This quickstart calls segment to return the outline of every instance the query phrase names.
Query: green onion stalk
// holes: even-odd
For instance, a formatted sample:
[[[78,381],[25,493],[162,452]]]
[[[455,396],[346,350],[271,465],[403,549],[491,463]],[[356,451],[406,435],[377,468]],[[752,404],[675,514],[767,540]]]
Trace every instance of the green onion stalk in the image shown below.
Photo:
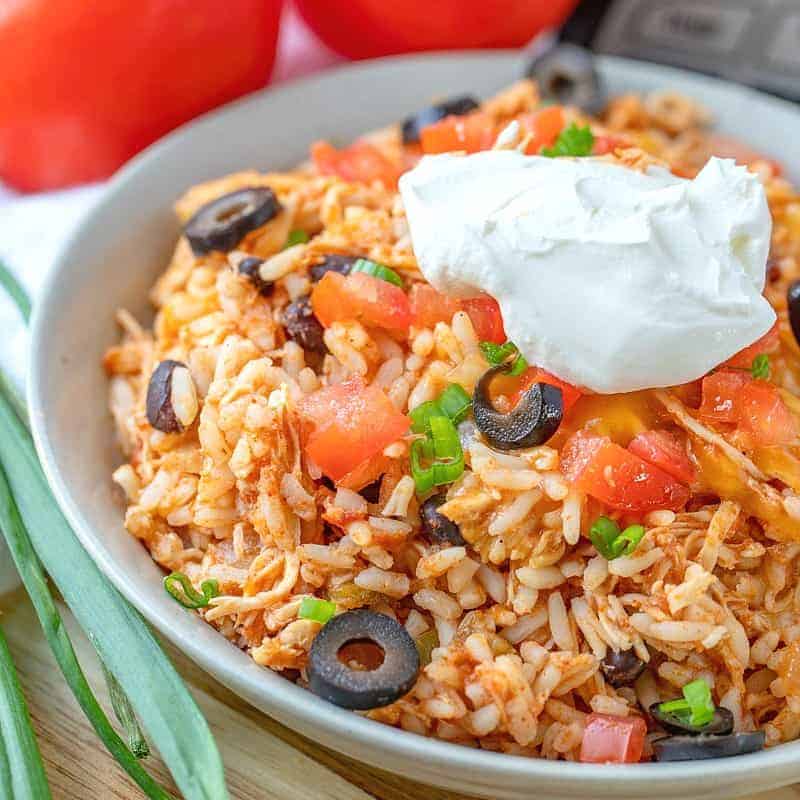
[[[28,710],[5,638],[0,631],[0,797],[16,800],[49,800],[51,796],[40,754],[32,727]]]

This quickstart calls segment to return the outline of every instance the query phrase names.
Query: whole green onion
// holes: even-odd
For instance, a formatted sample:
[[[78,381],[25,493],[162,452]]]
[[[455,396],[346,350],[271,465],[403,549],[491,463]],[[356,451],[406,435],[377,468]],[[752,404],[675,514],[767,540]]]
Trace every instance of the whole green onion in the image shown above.
[[[100,656],[129,697],[139,718],[170,769],[179,788],[188,800],[223,800],[228,797],[221,760],[206,722],[180,678],[137,611],[130,606],[102,574],[78,541],[54,502],[28,433],[3,394],[0,398],[0,461],[34,548],[80,624],[93,641]]]
[[[0,260],[0,286],[7,292],[18,308],[24,320],[27,322],[30,318],[32,306],[29,296],[17,279],[4,263]]]
[[[201,591],[197,593],[186,574],[179,572],[174,572],[164,578],[163,583],[164,588],[179,604],[188,609],[200,609],[208,606],[211,599],[219,595],[219,588],[217,580],[211,579],[203,581],[201,585]]]
[[[0,788],[3,798],[18,800],[48,800],[51,796],[28,710],[5,638],[0,631],[0,744],[3,752],[0,756]]]
[[[169,796],[142,767],[117,734],[96,699],[80,666],[63,622],[51,594],[46,576],[14,503],[4,472],[0,468],[0,529],[4,535],[23,584],[31,600],[45,636],[65,679],[86,716],[109,751],[149,798],[156,800],[171,800]],[[3,409],[3,398],[0,393],[0,414]]]
[[[99,662],[106,682],[113,711],[116,718],[127,736],[129,749],[136,759],[142,760],[150,756],[150,748],[142,732],[129,699],[117,680],[100,658]]]
[[[360,272],[367,274],[385,281],[402,288],[403,284],[402,278],[392,269],[382,264],[366,259],[358,259],[352,266],[351,273]]]
[[[302,619],[309,619],[314,620],[324,625],[333,617],[336,611],[336,603],[313,597],[304,597],[299,608],[298,617]]]

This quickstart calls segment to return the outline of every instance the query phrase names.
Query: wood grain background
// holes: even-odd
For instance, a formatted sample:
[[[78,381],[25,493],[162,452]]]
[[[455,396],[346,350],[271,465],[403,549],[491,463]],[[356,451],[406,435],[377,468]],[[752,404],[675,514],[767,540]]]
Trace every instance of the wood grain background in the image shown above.
[[[236,800],[465,800],[463,796],[424,786],[354,762],[319,746],[256,711],[169,647],[169,652],[213,729],[225,763],[231,796]],[[142,796],[97,739],[66,686],[38,626],[32,607],[21,591],[0,600],[0,623],[9,641],[30,708],[55,800],[141,800]],[[62,603],[61,610],[82,666],[111,718],[99,665],[92,647]],[[800,800],[800,786],[755,795],[745,800]],[[176,794],[175,788],[157,755],[147,761],[148,769]]]

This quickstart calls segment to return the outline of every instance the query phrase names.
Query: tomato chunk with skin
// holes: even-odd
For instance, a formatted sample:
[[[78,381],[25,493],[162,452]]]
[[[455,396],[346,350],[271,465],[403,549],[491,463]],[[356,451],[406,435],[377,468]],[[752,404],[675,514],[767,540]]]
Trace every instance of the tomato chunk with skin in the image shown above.
[[[735,425],[751,437],[753,445],[764,446],[787,444],[796,441],[798,432],[796,420],[783,400],[777,387],[766,381],[753,379],[748,373],[722,370],[704,377],[702,387],[702,401],[698,413],[701,418],[710,422]]]
[[[384,280],[359,272],[346,276],[329,270],[316,285],[311,296],[311,303],[314,313],[325,328],[338,321],[357,320],[366,325],[405,333],[412,321],[412,312],[408,297],[402,289]]]
[[[532,136],[526,148],[526,154],[533,155],[538,154],[543,147],[549,147],[553,145],[564,127],[565,121],[563,107],[553,105],[534,113],[522,115],[519,119],[521,127]]]
[[[729,359],[724,365],[731,368],[750,369],[756,357],[764,354],[768,355],[776,352],[780,346],[780,339],[777,321],[770,330],[755,342],[742,350]]]
[[[628,450],[648,462],[660,468],[683,484],[691,484],[696,477],[696,470],[678,436],[668,431],[662,430],[648,430],[637,435],[628,445]]]
[[[320,174],[337,176],[351,182],[371,183],[379,180],[387,188],[396,188],[401,171],[373,145],[359,140],[346,148],[338,150],[325,140],[312,144],[311,155],[313,163]]]
[[[420,133],[420,142],[424,153],[432,154],[456,151],[464,151],[472,153],[490,149],[494,144],[496,133],[494,121],[489,115],[477,112],[462,116],[452,115],[422,129]]]
[[[419,327],[432,328],[439,322],[451,323],[454,314],[462,309],[462,304],[458,299],[439,292],[433,286],[423,283],[418,283],[413,285],[409,293],[409,300],[414,324]]]
[[[702,399],[698,414],[702,419],[714,422],[736,424],[739,418],[739,404],[743,387],[753,379],[745,373],[728,370],[720,370],[705,377],[702,382]]]
[[[615,509],[632,512],[645,512],[658,509],[681,510],[690,497],[688,489],[659,467],[651,464],[605,437],[579,431],[568,440],[562,452],[561,469],[566,478],[580,490]]]
[[[487,295],[480,295],[473,298],[469,298],[461,301],[463,310],[468,314],[479,340],[501,344],[505,342],[507,338],[503,324],[502,316],[499,305],[495,299]]]
[[[586,763],[638,763],[642,757],[647,727],[643,718],[638,716],[625,717],[594,713],[587,716],[581,746],[580,761]]]
[[[740,428],[752,436],[756,444],[765,446],[774,445],[785,445],[796,441],[798,432],[795,418],[791,413],[774,385],[760,380],[753,380],[742,389],[739,404],[739,418]]]
[[[537,383],[545,383],[560,388],[562,392],[563,411],[566,415],[583,393],[574,386],[560,379],[548,372],[538,367],[531,367],[522,374],[515,390],[508,395],[511,407],[515,407],[525,392],[533,385]]]
[[[305,446],[306,455],[329,477],[335,481],[362,473],[368,475],[367,462],[381,454],[384,448],[404,435],[410,427],[410,419],[398,411],[383,391],[375,386],[366,386],[361,378],[354,378],[343,383],[323,388],[304,398],[299,410],[308,431]]]

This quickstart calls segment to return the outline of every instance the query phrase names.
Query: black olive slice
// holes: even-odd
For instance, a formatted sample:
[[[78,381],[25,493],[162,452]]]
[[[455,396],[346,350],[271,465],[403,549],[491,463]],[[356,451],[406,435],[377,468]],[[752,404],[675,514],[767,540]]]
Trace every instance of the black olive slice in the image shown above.
[[[787,303],[789,319],[792,331],[796,342],[800,345],[800,280],[796,280],[790,284],[787,290]]]
[[[316,636],[310,650],[307,670],[310,688],[315,694],[341,707],[356,710],[373,709],[391,704],[408,692],[414,686],[420,667],[419,654],[414,641],[403,626],[391,617],[364,609],[345,612],[332,618]],[[353,646],[382,651],[382,662],[372,669],[348,659],[347,650]]]
[[[310,276],[313,282],[319,281],[327,272],[332,271],[336,272],[342,275],[349,275],[355,262],[359,260],[360,256],[351,256],[336,254],[330,254],[325,256],[321,263],[313,265],[310,269]]]
[[[184,363],[172,360],[165,360],[158,365],[150,379],[146,399],[146,412],[148,420],[155,429],[167,433],[179,433],[186,429],[195,419],[199,409],[195,386],[190,371]]]
[[[438,494],[427,499],[420,508],[420,514],[422,522],[422,531],[431,541],[437,544],[452,546],[465,546],[467,543],[463,537],[457,524],[438,511],[439,507],[446,502],[446,495]]]
[[[646,664],[638,657],[633,649],[623,651],[609,650],[601,663],[601,668],[606,680],[612,687],[617,688],[633,684],[643,671]]]
[[[521,449],[540,445],[550,439],[557,430],[563,418],[563,399],[561,389],[546,383],[535,383],[524,393],[515,407],[508,414],[496,410],[491,401],[489,390],[494,377],[509,368],[505,365],[499,365],[488,370],[482,377],[475,388],[473,400],[473,415],[476,426],[492,448],[503,450]]]
[[[274,289],[274,281],[264,280],[261,276],[260,269],[265,260],[252,256],[248,256],[240,261],[237,268],[237,272],[244,277],[248,279],[261,295],[266,296],[271,295]]]
[[[402,139],[404,144],[411,144],[419,141],[422,128],[433,124],[449,115],[465,115],[479,108],[479,102],[469,95],[463,95],[446,100],[423,109],[405,119],[402,123]]]
[[[382,477],[363,487],[359,491],[359,493],[368,503],[375,504],[379,503],[381,484],[382,486]]]
[[[733,713],[725,707],[716,707],[711,722],[699,727],[691,725],[687,718],[671,712],[660,711],[660,703],[653,703],[648,710],[652,717],[668,731],[675,734],[702,735],[726,735],[732,733],[734,725]]]
[[[283,322],[288,336],[306,350],[321,354],[327,353],[327,348],[324,342],[324,328],[314,315],[309,296],[305,295],[292,303],[283,311]]]
[[[751,753],[763,749],[765,742],[765,735],[763,731],[722,735],[668,736],[653,741],[654,754],[657,761],[678,761],[699,760],[729,757]]]
[[[563,43],[546,52],[534,60],[529,67],[528,76],[536,80],[543,98],[560,104],[576,106],[592,114],[598,113],[603,109],[606,100],[601,81],[594,65],[594,58],[590,51],[571,43]]]
[[[267,187],[254,187],[239,190],[229,193],[210,202],[200,208],[185,225],[184,232],[195,255],[202,256],[214,251],[228,252],[236,247],[246,235],[264,225],[276,216],[281,210],[281,206],[272,190]]]

